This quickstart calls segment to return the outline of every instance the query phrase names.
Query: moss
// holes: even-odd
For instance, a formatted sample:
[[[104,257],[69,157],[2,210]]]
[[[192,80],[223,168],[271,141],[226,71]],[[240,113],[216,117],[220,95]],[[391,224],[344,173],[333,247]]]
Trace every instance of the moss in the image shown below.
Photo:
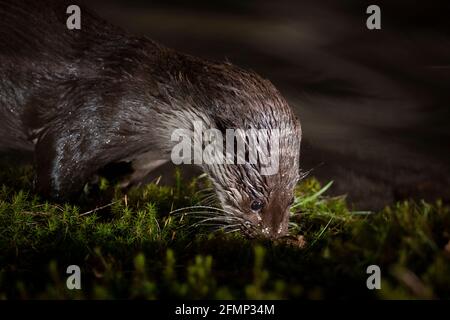
[[[332,185],[322,186],[313,178],[301,182],[296,189],[296,199],[292,212],[291,232],[294,241],[273,243],[256,240],[247,240],[238,234],[212,233],[206,228],[192,228],[192,219],[167,215],[173,209],[194,205],[201,200],[203,191],[210,187],[203,177],[186,182],[178,171],[175,187],[161,186],[155,183],[123,193],[103,178],[97,188],[90,188],[80,203],[63,205],[44,201],[32,191],[33,171],[30,167],[4,168],[0,174],[0,299],[91,299],[128,298],[151,299],[165,298],[210,299],[275,299],[304,298],[308,299],[345,298],[389,299],[394,298],[450,298],[450,209],[441,202],[405,201],[386,208],[377,213],[351,211],[344,197],[327,197],[326,192]],[[79,265],[82,271],[82,290],[67,290],[65,283],[67,265]],[[380,265],[382,273],[382,290],[368,290],[366,286],[366,267],[372,264]]]

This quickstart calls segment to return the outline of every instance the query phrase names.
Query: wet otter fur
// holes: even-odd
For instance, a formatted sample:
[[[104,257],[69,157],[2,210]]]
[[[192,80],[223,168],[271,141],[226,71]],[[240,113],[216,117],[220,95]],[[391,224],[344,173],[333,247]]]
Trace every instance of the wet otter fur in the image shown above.
[[[288,104],[270,82],[253,73],[227,63],[210,62],[172,50],[143,37],[132,36],[102,20],[82,5],[82,30],[68,30],[66,26],[66,7],[78,1],[0,0],[0,148],[34,152],[36,168],[36,188],[41,194],[54,199],[63,200],[78,194],[98,170],[109,164],[123,161],[132,163],[135,170],[134,178],[143,176],[159,165],[169,160],[172,146],[171,133],[178,128],[191,129],[193,121],[201,121],[205,126],[223,131],[228,128],[281,129],[279,172],[269,176],[262,176],[258,165],[202,165],[202,169],[211,177],[222,206],[223,222],[240,225],[245,234],[252,236],[262,235],[277,238],[287,234],[290,205],[293,197],[293,190],[298,179],[301,132],[299,123]]]

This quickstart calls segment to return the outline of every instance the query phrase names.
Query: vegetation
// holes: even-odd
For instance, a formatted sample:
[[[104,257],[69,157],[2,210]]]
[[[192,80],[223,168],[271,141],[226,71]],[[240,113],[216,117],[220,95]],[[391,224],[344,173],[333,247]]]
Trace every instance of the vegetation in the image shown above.
[[[430,203],[409,201],[396,204],[378,213],[351,211],[344,197],[327,197],[326,192],[331,183],[322,188],[316,179],[310,178],[300,183],[296,192],[297,198],[292,210],[291,239],[287,241],[273,242],[246,239],[237,233],[215,232],[204,226],[195,227],[195,216],[169,215],[174,209],[193,205],[201,201],[208,184],[203,177],[185,182],[178,171],[175,187],[160,186],[156,182],[124,193],[103,178],[97,187],[89,189],[77,205],[63,205],[44,201],[32,191],[32,168],[24,166],[16,169],[4,168],[0,174],[0,299],[90,299],[125,298],[154,299],[158,298],[269,299],[302,298],[310,299],[341,298],[375,299],[410,298],[450,298],[450,209],[440,202]],[[68,290],[66,286],[66,268],[70,265],[79,265],[82,271],[82,290]],[[366,268],[373,264],[380,266],[382,275],[381,290],[368,290]]]

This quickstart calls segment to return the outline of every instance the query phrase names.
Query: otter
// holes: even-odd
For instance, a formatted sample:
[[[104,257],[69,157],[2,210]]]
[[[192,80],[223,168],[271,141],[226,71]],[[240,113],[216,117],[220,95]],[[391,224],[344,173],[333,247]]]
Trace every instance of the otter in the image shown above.
[[[201,122],[206,128],[214,128],[222,132],[228,129],[266,129],[269,135],[274,129],[279,130],[279,167],[276,173],[262,176],[260,163],[228,164],[200,164],[201,168],[211,179],[222,208],[217,211],[230,217],[229,221],[237,222],[244,233],[252,237],[260,235],[274,239],[288,235],[289,212],[295,186],[299,178],[299,168],[301,129],[299,121],[286,101],[272,83],[256,74],[228,63],[208,61],[167,48],[145,37],[131,35],[121,29],[106,22],[77,1],[0,0],[0,149],[33,151],[36,168],[35,188],[41,195],[57,200],[65,200],[80,193],[87,182],[102,168],[109,164],[123,162],[131,163],[135,171],[131,179],[143,176],[159,165],[170,160],[170,154],[175,142],[171,138],[171,133],[180,127],[191,131],[194,122]],[[80,5],[82,14],[81,30],[69,30],[66,25],[66,8],[73,4]],[[268,151],[273,153],[275,149],[268,145]]]

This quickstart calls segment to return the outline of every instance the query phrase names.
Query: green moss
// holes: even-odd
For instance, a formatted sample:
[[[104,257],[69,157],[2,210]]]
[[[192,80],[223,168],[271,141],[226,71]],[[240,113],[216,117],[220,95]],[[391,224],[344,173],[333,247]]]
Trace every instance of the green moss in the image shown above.
[[[291,233],[295,241],[274,243],[245,239],[238,234],[211,233],[206,228],[192,228],[193,218],[167,215],[174,209],[194,205],[202,199],[204,190],[210,187],[203,177],[188,181],[183,180],[181,172],[177,171],[175,187],[161,186],[155,183],[131,190],[125,194],[102,178],[98,188],[91,188],[78,205],[69,204],[63,205],[44,201],[32,192],[33,171],[30,167],[5,168],[0,175],[0,299],[81,299],[142,298],[230,299],[234,298],[265,299],[303,298],[312,299],[335,298],[450,298],[450,209],[439,201],[432,203],[409,201],[398,203],[377,213],[351,211],[346,203],[345,197],[327,197],[326,192],[332,185],[321,186],[316,179],[308,179],[298,185],[292,213]],[[82,290],[69,291],[65,285],[67,265],[79,265],[82,271]],[[366,286],[366,267],[372,264],[380,265],[382,273],[382,290],[368,290]]]

